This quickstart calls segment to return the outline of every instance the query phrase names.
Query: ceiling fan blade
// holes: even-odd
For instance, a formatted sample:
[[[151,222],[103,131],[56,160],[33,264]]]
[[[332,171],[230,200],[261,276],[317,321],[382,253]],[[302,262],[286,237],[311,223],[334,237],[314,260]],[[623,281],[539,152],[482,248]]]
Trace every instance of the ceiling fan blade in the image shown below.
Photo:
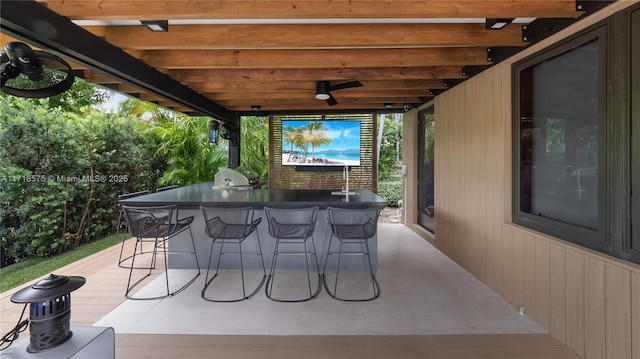
[[[343,89],[358,87],[362,87],[364,85],[358,81],[349,81],[351,82],[347,82],[329,86],[329,91],[333,91]]]
[[[330,94],[328,95],[330,96],[326,101],[329,106],[333,106],[337,104],[338,103],[334,96]]]

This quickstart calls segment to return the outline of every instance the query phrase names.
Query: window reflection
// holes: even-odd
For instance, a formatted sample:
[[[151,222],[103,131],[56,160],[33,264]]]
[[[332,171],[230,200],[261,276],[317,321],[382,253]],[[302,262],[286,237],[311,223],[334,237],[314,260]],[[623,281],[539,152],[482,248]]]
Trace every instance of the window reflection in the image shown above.
[[[418,204],[419,208],[418,223],[433,233],[435,233],[435,218],[434,181],[434,147],[435,123],[433,106],[419,113],[419,154],[418,164],[419,168],[418,172],[419,187],[418,191],[419,195],[419,199]]]
[[[520,211],[591,229],[598,230],[598,169],[599,121],[598,85],[599,63],[598,44],[596,40],[526,68],[520,72],[521,93],[520,104]]]

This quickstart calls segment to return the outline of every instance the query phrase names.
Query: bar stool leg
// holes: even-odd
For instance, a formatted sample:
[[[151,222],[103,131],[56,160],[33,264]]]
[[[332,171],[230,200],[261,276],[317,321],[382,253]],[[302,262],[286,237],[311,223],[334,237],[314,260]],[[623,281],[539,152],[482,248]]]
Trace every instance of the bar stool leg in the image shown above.
[[[365,240],[364,242],[366,249],[367,256],[369,267],[369,272],[371,273],[372,281],[372,288],[374,295],[373,299],[377,298],[379,296],[380,292],[379,285],[373,271],[373,267],[371,258],[370,254],[368,241]]]
[[[332,298],[343,301],[351,301],[355,302],[372,300],[378,298],[380,293],[380,288],[374,272],[370,254],[368,241],[359,242],[362,252],[358,254],[363,256],[363,265],[366,271],[370,274],[373,296],[368,298],[350,299],[339,297],[337,290],[337,286],[339,282],[342,263],[342,256],[347,254],[343,250],[344,242],[338,239],[339,247],[337,252],[331,252],[331,244],[333,239],[333,235],[330,239],[322,274],[323,283],[328,293]],[[338,255],[335,278],[333,284],[333,290],[330,289],[330,285],[328,282],[326,274],[326,270],[328,259],[330,255]]]
[[[277,261],[278,257],[280,241],[279,239],[276,239],[276,243],[275,243],[273,255],[271,263],[270,271],[269,275],[267,279],[267,284],[265,287],[265,292],[266,296],[270,299],[272,299],[272,296],[271,296],[273,288],[275,269],[277,265]]]
[[[244,240],[237,240],[238,248],[238,254],[240,257],[240,265],[242,292],[242,298],[234,299],[215,299],[206,296],[206,292],[214,280],[218,276],[221,263],[221,259],[225,249],[225,245],[231,244],[228,239],[213,240],[207,268],[207,273],[205,281],[205,285],[202,290],[201,295],[202,298],[208,301],[215,302],[235,302],[251,298],[259,291],[267,278],[265,265],[260,244],[258,241],[258,251],[256,254],[260,256],[263,273],[263,277],[255,290],[251,293],[247,295],[244,268],[244,255],[242,247]],[[220,251],[219,251],[214,275],[209,280],[209,274],[211,266],[211,262],[213,255],[214,247],[217,242],[220,242]],[[259,234],[257,237],[259,242]]]
[[[317,297],[321,290],[322,286],[322,278],[320,273],[318,259],[315,250],[315,245],[311,236],[311,248],[309,248],[306,240],[301,243],[304,248],[304,252],[302,253],[305,257],[305,266],[307,273],[308,290],[309,296],[302,299],[284,299],[274,298],[272,294],[275,281],[278,258],[280,254],[280,240],[276,238],[276,243],[274,248],[274,252],[269,275],[267,279],[267,284],[265,287],[265,293],[268,298],[275,301],[284,302],[298,302],[307,301]],[[314,267],[318,276],[318,285],[314,292],[311,276],[311,272]],[[313,256],[313,262],[310,262],[310,256]],[[299,244],[297,243],[286,243],[289,244]]]

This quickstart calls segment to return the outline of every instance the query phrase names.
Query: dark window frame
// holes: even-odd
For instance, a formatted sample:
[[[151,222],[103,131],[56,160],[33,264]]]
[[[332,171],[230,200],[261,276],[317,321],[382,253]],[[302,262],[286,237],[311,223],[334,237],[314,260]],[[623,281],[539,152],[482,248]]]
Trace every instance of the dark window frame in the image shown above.
[[[632,101],[633,96],[637,97],[640,92],[640,45],[634,43],[638,38],[636,34],[640,31],[640,4],[636,4],[613,15],[572,36],[518,62],[512,66],[513,84],[513,181],[512,222],[609,255],[640,264],[640,225],[633,231],[632,222],[640,223],[640,200],[632,200],[632,184],[640,185],[640,103]],[[600,47],[604,59],[600,68],[599,93],[604,93],[599,110],[599,133],[606,141],[599,145],[598,157],[599,161],[599,229],[589,236],[583,236],[584,228],[520,213],[520,152],[519,135],[520,99],[519,69],[524,68],[525,64],[537,63],[546,56],[551,57],[570,49],[575,43],[588,38],[591,33],[604,30],[602,37],[604,45]]]
[[[640,184],[640,101],[631,100],[640,98],[640,5],[631,8],[628,14],[629,28],[628,32],[629,36],[630,50],[629,60],[630,82],[629,95],[630,109],[630,128],[631,137],[629,140],[631,148],[631,159],[630,163],[631,169],[631,183]],[[623,242],[623,255],[627,254],[630,260],[640,264],[640,225],[635,225],[635,232],[630,228],[625,228],[629,233],[628,240]],[[640,200],[634,200],[631,197],[631,211],[629,223],[640,223]],[[636,190],[636,196],[639,196],[640,190]]]
[[[424,148],[425,144],[425,116],[431,115],[435,115],[435,106],[432,105],[418,112],[418,172],[418,186],[417,190],[418,196],[418,219],[417,217],[418,224],[435,235],[435,198],[434,199],[434,208],[432,216],[428,216],[422,208],[423,204],[422,199],[425,195],[424,179],[422,175],[422,167],[425,162]],[[435,164],[433,169],[434,173],[434,183],[435,181]],[[435,186],[432,195],[435,197]],[[435,155],[434,157],[434,163],[435,161]],[[433,120],[435,123],[435,118]]]
[[[606,118],[606,83],[607,27],[605,23],[595,28],[591,28],[545,50],[528,57],[514,64],[512,68],[514,92],[513,115],[513,199],[512,222],[594,249],[609,252],[610,248],[606,234],[606,203],[607,199],[606,182],[606,152],[607,140],[605,131],[607,127]],[[528,213],[521,211],[521,189],[520,185],[521,151],[520,137],[521,127],[520,117],[521,113],[520,98],[521,92],[520,73],[525,70],[548,59],[563,55],[580,46],[589,43],[595,40],[598,44],[599,53],[598,96],[599,100],[598,117],[598,217],[599,229],[591,229]]]

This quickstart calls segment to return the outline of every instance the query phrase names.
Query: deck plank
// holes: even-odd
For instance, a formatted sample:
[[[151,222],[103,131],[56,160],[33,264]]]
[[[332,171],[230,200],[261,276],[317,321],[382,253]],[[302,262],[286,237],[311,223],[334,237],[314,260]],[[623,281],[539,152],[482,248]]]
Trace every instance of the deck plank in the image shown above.
[[[493,335],[377,336],[286,336],[162,335],[118,335],[116,337],[116,354],[118,358],[167,358],[178,357],[201,358],[334,358],[366,358],[370,359],[395,358],[449,358],[472,359],[478,358],[507,359],[531,359],[535,358],[576,359],[581,357],[549,334]]]
[[[403,358],[514,359],[577,359],[581,357],[550,334],[476,335],[349,335],[342,336],[274,335],[186,335],[134,334],[116,334],[116,355],[118,359],[139,358],[259,358],[263,359],[300,358],[358,358],[365,357],[369,359]],[[128,270],[117,267],[117,261],[120,251],[120,244],[59,269],[56,273],[63,275],[79,275],[87,278],[87,284],[73,293],[72,325],[91,325],[125,301],[124,288],[128,275]],[[22,287],[0,293],[0,327],[2,334],[10,330],[17,321],[23,306],[10,302],[10,296]],[[128,240],[124,251],[133,251],[134,240]],[[29,337],[24,332],[19,341]],[[158,268],[154,274],[159,274],[162,269]]]

